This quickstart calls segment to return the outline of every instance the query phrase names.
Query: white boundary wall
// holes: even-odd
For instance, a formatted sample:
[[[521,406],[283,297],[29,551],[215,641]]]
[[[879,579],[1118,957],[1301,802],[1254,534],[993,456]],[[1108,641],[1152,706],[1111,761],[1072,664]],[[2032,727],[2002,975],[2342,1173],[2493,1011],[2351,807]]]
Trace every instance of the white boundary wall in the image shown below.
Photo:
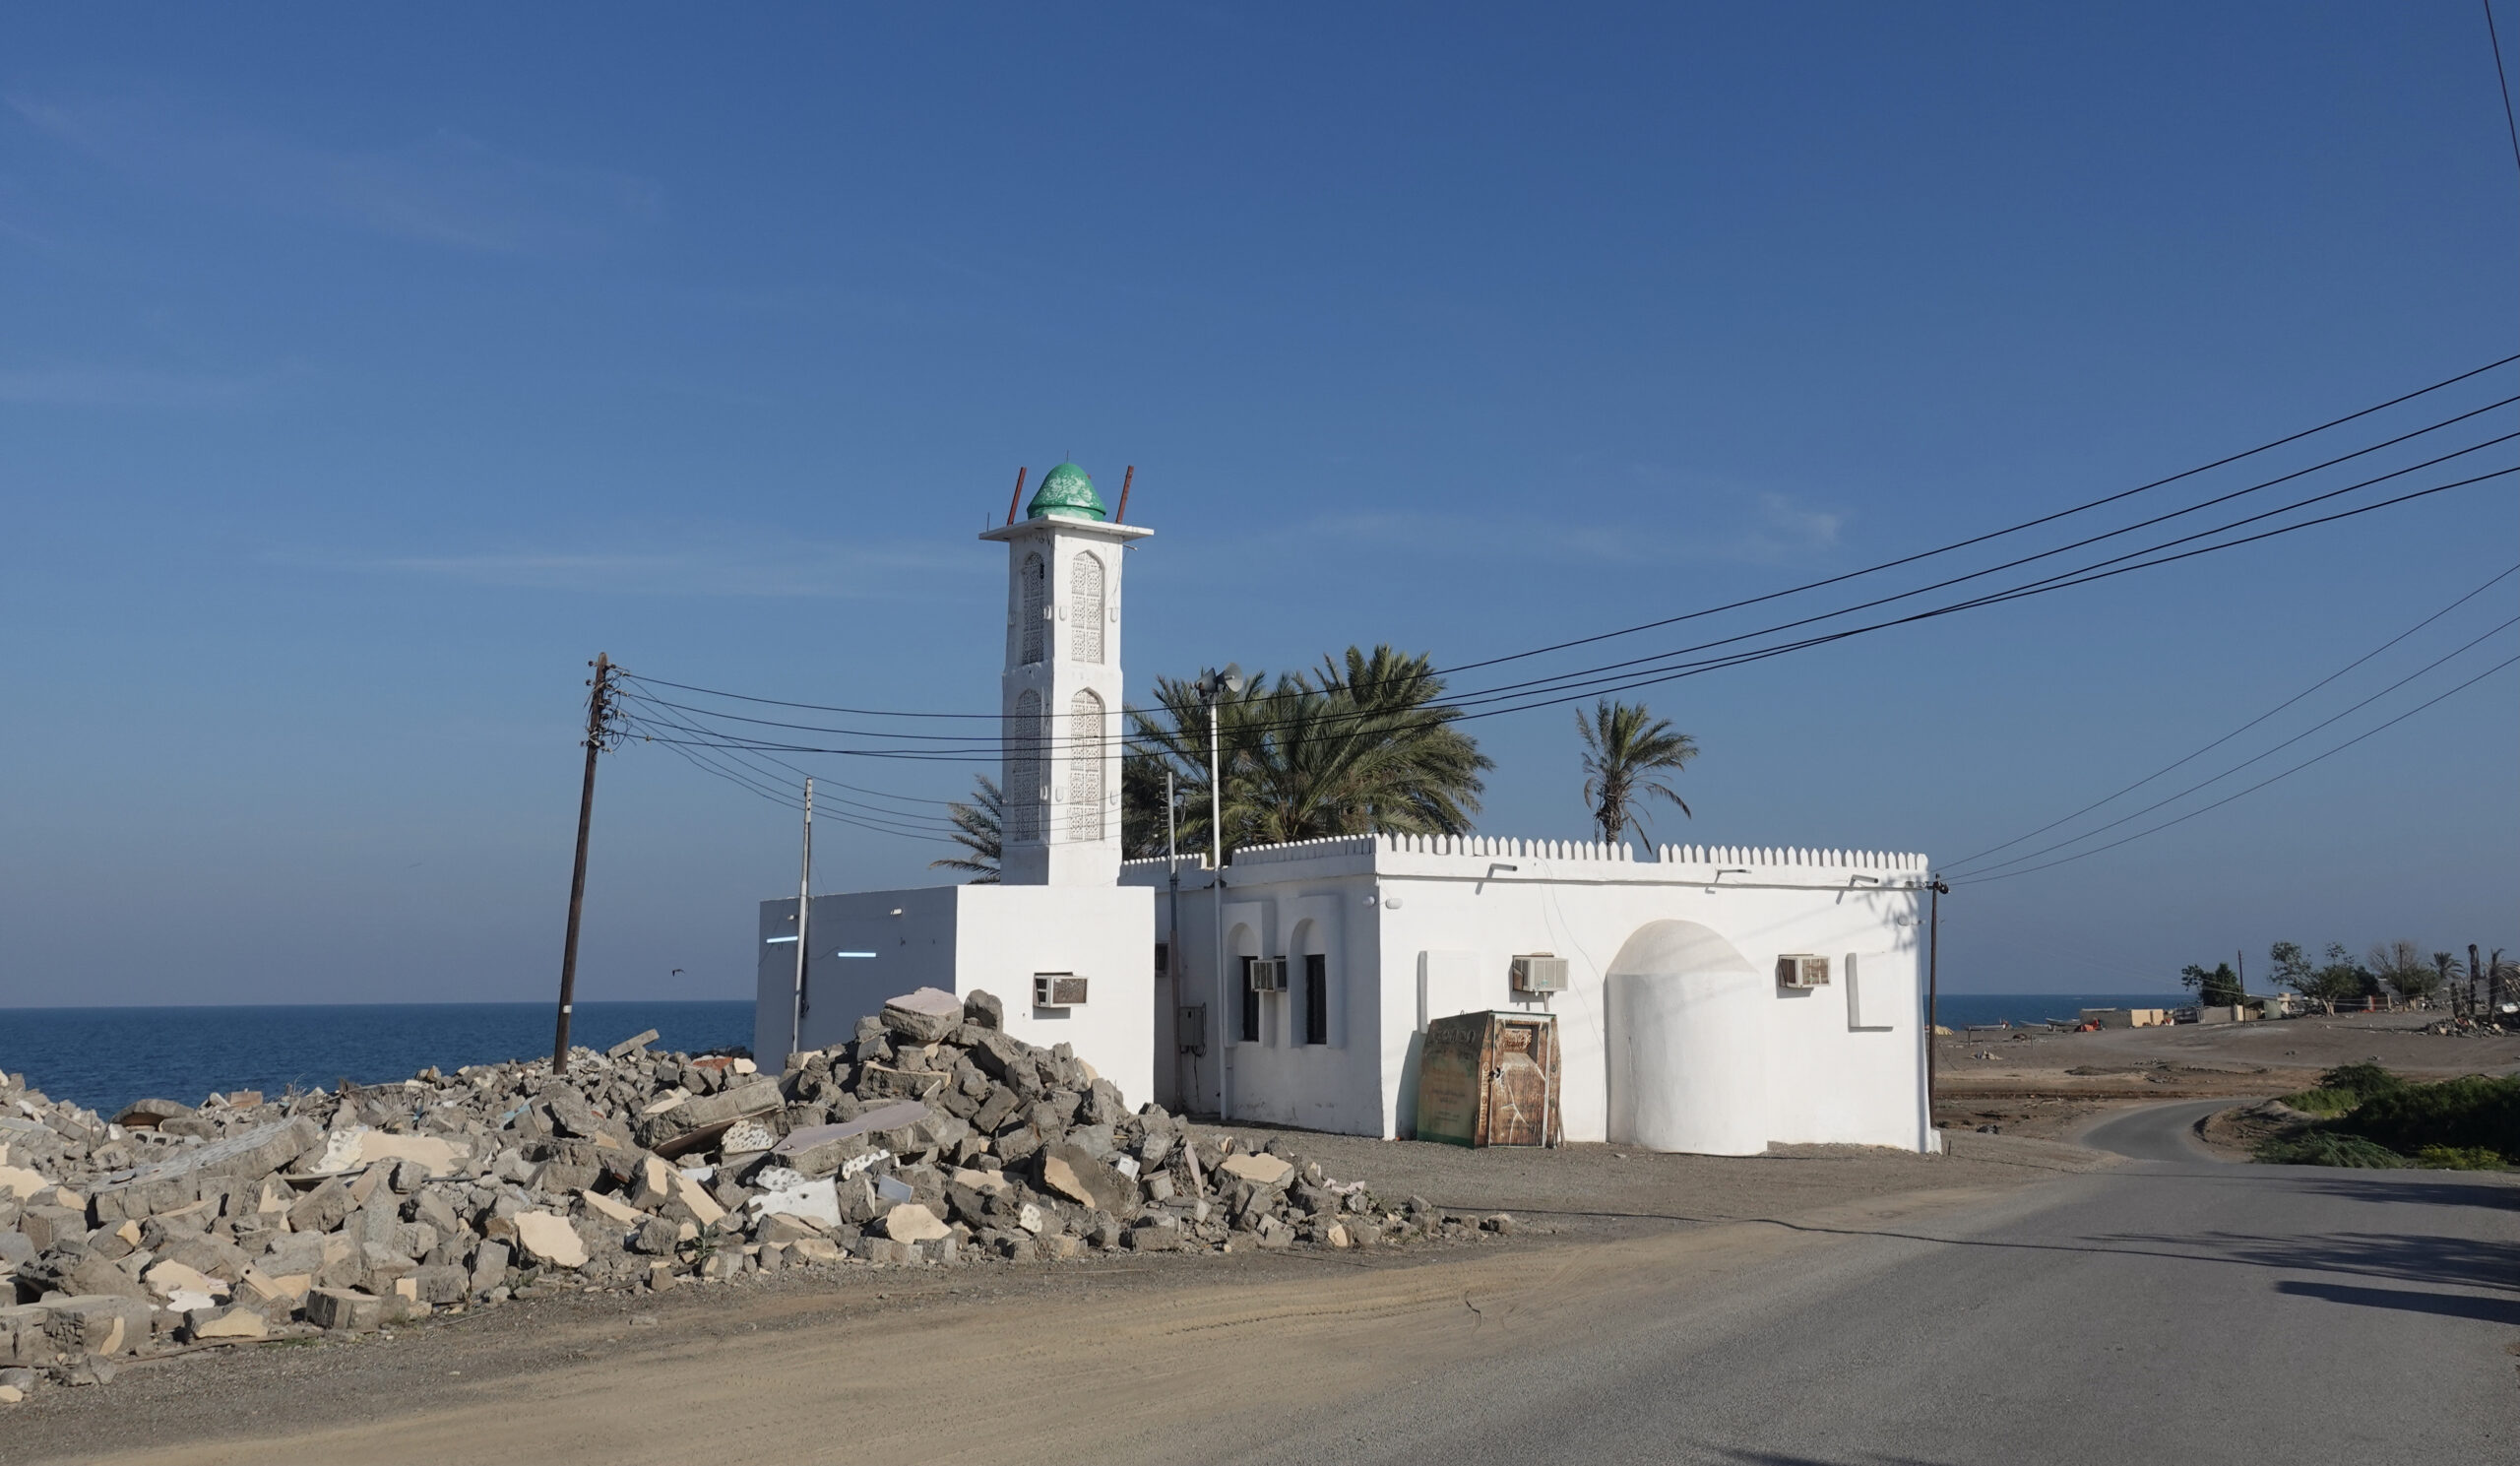
[[[1388,1136],[1413,1134],[1417,1057],[1427,1019],[1485,1008],[1547,1010],[1557,1014],[1563,1043],[1563,1120],[1569,1140],[1606,1139],[1609,1105],[1604,980],[1630,939],[1657,922],[1696,923],[1730,942],[1757,975],[1756,1030],[1728,1038],[1762,1049],[1767,1140],[1933,1148],[1924,1104],[1921,1013],[1924,858],[1907,853],[1670,846],[1640,861],[1622,845],[1476,837],[1359,836],[1243,849],[1224,873],[1225,963],[1217,963],[1216,898],[1203,860],[1180,865],[1178,992],[1160,992],[1159,1042],[1181,1002],[1207,1004],[1206,1055],[1177,1057],[1167,1041],[1156,1063],[1158,1094],[1170,1104],[1318,1129]],[[1289,956],[1290,991],[1261,996],[1257,1040],[1241,1040],[1238,956]],[[1510,959],[1544,951],[1568,960],[1570,990],[1544,1000],[1511,991]],[[1327,1044],[1304,1045],[1303,954],[1328,959]],[[1777,956],[1794,952],[1829,957],[1833,982],[1819,989],[1782,989],[1772,980]],[[1122,884],[1154,888],[1158,939],[1167,924],[1165,860],[1124,863]]]

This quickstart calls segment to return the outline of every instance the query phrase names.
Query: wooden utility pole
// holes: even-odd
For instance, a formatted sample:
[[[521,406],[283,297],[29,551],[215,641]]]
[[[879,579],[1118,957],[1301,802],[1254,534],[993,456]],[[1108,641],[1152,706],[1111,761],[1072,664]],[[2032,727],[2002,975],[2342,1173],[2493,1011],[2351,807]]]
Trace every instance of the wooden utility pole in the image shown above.
[[[613,667],[606,654],[599,653],[594,664],[585,746],[586,752],[566,931],[552,1062],[554,1074],[566,1072],[575,980],[586,878],[590,827],[598,754],[603,750],[611,714]]]

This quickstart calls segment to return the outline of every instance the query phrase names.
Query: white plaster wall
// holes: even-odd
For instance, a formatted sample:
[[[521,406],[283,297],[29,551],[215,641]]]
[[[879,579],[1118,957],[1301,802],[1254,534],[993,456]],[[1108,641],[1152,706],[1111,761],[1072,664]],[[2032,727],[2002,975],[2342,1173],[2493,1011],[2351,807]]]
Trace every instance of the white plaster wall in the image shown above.
[[[1334,969],[1345,1042],[1306,1053],[1270,1041],[1288,1030],[1265,1023],[1262,1044],[1232,1046],[1232,1115],[1355,1133],[1409,1134],[1413,1122],[1416,1043],[1424,1019],[1488,1008],[1554,1011],[1560,1023],[1565,1135],[1575,1141],[1606,1138],[1608,1086],[1604,973],[1629,935],[1655,920],[1695,921],[1725,937],[1763,975],[1781,954],[1810,952],[1831,958],[1832,986],[1804,992],[1765,985],[1759,997],[1772,1141],[1871,1143],[1915,1149],[1925,1143],[1919,1018],[1922,858],[1868,853],[1675,849],[1664,862],[1621,860],[1584,843],[1500,841],[1410,842],[1382,838],[1245,850],[1227,871],[1227,904],[1265,955],[1279,955],[1299,912],[1335,903],[1349,966]],[[1205,992],[1214,960],[1205,873],[1184,870],[1183,940],[1191,987]],[[1512,957],[1546,951],[1569,960],[1571,990],[1544,1001],[1511,991]],[[1162,862],[1132,862],[1123,882],[1161,883]],[[1854,1003],[1843,975],[1848,954],[1858,956],[1861,1003]],[[1224,1026],[1235,1020],[1231,962]],[[1199,1086],[1213,1106],[1214,1082]]]
[[[1003,1002],[1008,1032],[1041,1047],[1066,1042],[1136,1106],[1153,1096],[1154,901],[1146,889],[964,885],[816,896],[811,906],[809,1005],[801,1048],[824,1048],[850,1039],[859,1018],[877,1011],[886,998],[928,986],[963,995],[986,989]],[[767,940],[791,931],[794,899],[761,904],[754,1051],[766,1067],[784,1060],[789,1029],[795,947]],[[1031,1002],[1034,973],[1068,972],[1090,978],[1089,1002],[1063,1011],[1035,1009]],[[840,957],[841,952],[872,952],[872,957]]]
[[[1025,1042],[1046,1047],[1064,1043],[1120,1090],[1132,1109],[1153,1099],[1155,1030],[1153,946],[1156,939],[1154,893],[1142,887],[1087,887],[970,885],[948,888],[959,896],[959,932],[953,990],[962,995],[983,988],[1003,1001],[1006,1031]],[[1034,974],[1063,972],[1089,978],[1089,1002],[1066,1009],[1039,1009],[1031,1003]]]

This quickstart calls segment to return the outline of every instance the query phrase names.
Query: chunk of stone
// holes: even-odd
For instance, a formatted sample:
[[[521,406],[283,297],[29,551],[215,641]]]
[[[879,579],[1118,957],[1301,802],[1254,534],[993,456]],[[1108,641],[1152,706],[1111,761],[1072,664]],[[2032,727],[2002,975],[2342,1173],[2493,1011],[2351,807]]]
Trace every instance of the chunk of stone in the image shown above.
[[[946,1086],[950,1076],[944,1073],[929,1071],[909,1071],[871,1063],[864,1066],[858,1078],[857,1093],[863,1100],[903,1100],[925,1101],[935,1098]]]
[[[153,1307],[143,1300],[119,1296],[79,1295],[47,1299],[42,1305],[46,1314],[44,1329],[56,1351],[64,1355],[114,1355],[135,1352],[149,1342],[153,1329]]]
[[[310,1118],[301,1117],[255,1127],[188,1149],[174,1158],[140,1168],[126,1179],[98,1187],[89,1201],[100,1225],[171,1211],[227,1187],[209,1184],[216,1181],[255,1181],[283,1168],[314,1145],[321,1133]]]
[[[1136,1184],[1080,1146],[1062,1144],[1043,1148],[1039,1161],[1039,1175],[1043,1187],[1096,1210],[1117,1214],[1135,1209]]]
[[[771,1152],[777,1163],[809,1179],[839,1172],[846,1162],[879,1148],[894,1149],[886,1143],[935,1117],[925,1105],[910,1100],[870,1109],[848,1120],[798,1129],[782,1138]]]
[[[846,1254],[840,1244],[829,1239],[817,1237],[798,1238],[788,1243],[792,1260],[807,1263],[838,1263]]]
[[[384,1301],[376,1297],[344,1289],[318,1288],[309,1293],[305,1306],[306,1320],[324,1329],[355,1333],[374,1331],[381,1320]]]
[[[164,1120],[194,1115],[194,1108],[172,1100],[149,1098],[134,1102],[114,1116],[113,1122],[128,1129],[158,1128]]]
[[[828,1227],[837,1227],[842,1220],[837,1181],[828,1177],[816,1179],[798,1179],[794,1183],[755,1195],[746,1204],[756,1220],[779,1216],[804,1218]]]
[[[921,988],[912,992],[887,999],[878,1017],[887,1030],[914,1044],[923,1045],[937,1042],[947,1037],[964,1021],[964,1002],[952,994],[933,988]]]
[[[643,1049],[656,1041],[660,1036],[658,1030],[651,1028],[610,1047],[605,1051],[607,1057],[616,1059]]]
[[[472,1291],[476,1294],[484,1294],[502,1285],[512,1259],[512,1249],[506,1243],[493,1241],[482,1243],[475,1253],[472,1272]]]
[[[30,1198],[55,1184],[51,1179],[31,1169],[0,1164],[0,1197]],[[5,1147],[0,1147],[0,1153],[5,1153]]]
[[[462,1267],[450,1264],[423,1265],[416,1269],[408,1280],[417,1301],[435,1307],[465,1303],[470,1291],[471,1275]]]
[[[584,1266],[588,1257],[584,1242],[565,1217],[549,1211],[534,1210],[519,1213],[513,1218],[518,1242],[528,1255],[543,1264],[572,1269]]]
[[[269,1323],[264,1314],[250,1307],[241,1306],[216,1306],[195,1308],[185,1313],[186,1329],[196,1341],[226,1340],[252,1341],[268,1337]]]
[[[161,1298],[172,1298],[180,1292],[210,1297],[220,1297],[230,1292],[227,1282],[210,1277],[194,1268],[174,1259],[162,1259],[151,1265],[142,1279],[150,1291]]]
[[[1282,1158],[1264,1153],[1239,1153],[1226,1158],[1216,1168],[1223,1173],[1258,1186],[1281,1186],[1294,1171],[1292,1165]]]
[[[965,997],[963,1007],[964,1020],[971,1025],[986,1030],[1003,1030],[1003,1002],[994,995],[983,990],[976,990]]]
[[[591,1212],[622,1227],[636,1227],[648,1219],[645,1213],[614,1196],[597,1192],[591,1189],[581,1189],[578,1194]]]
[[[950,1231],[945,1222],[926,1206],[916,1202],[901,1202],[884,1215],[883,1224],[886,1235],[895,1242],[910,1243],[934,1240],[948,1236]]]
[[[756,1075],[713,1094],[690,1098],[668,1109],[643,1117],[635,1131],[637,1142],[668,1158],[700,1147],[718,1138],[737,1120],[773,1114],[785,1107],[777,1079]]]

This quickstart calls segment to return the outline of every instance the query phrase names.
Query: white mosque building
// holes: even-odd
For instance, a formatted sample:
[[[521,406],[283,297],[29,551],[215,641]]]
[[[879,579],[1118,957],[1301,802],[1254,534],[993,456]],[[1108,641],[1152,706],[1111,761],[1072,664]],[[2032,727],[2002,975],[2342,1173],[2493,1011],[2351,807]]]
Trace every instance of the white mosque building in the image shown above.
[[[805,991],[796,990],[794,896],[761,902],[755,1052],[767,1055],[842,1043],[885,997],[920,987],[999,995],[1010,1032],[1038,1045],[1066,1042],[1126,1095],[1201,1115],[1392,1138],[1418,1134],[1420,1062],[1431,1022],[1467,1013],[1544,1016],[1552,1023],[1560,1076],[1549,1128],[1566,1139],[1719,1154],[1755,1154],[1773,1143],[1845,1142],[1932,1151],[1921,1008],[1927,862],[1921,855],[1832,850],[1665,846],[1643,860],[1625,845],[1482,837],[1359,836],[1238,849],[1221,873],[1203,858],[1122,861],[1120,834],[1121,635],[1124,551],[1153,531],[1110,521],[1085,471],[1065,463],[1044,476],[1023,518],[981,535],[1008,547],[1002,881],[813,897]]]

